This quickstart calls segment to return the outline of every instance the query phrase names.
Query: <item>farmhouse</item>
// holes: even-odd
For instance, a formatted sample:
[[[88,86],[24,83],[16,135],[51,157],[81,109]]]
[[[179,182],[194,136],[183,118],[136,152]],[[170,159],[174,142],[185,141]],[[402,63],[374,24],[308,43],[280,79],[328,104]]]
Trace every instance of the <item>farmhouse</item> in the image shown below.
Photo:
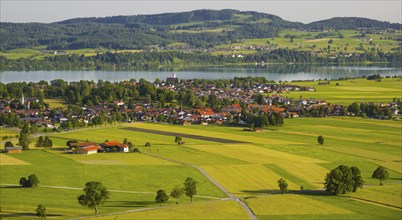
[[[74,150],[75,148],[84,147],[96,145],[98,144],[95,142],[70,142],[69,144],[68,142],[68,147],[69,145],[70,149]]]
[[[94,145],[90,145],[92,146],[79,147],[75,148],[75,151],[74,149],[73,153],[78,154],[93,154],[97,153],[100,148],[101,147]]]
[[[71,142],[68,144],[73,154],[92,154],[97,153],[100,147],[96,145],[98,144],[94,142]]]
[[[6,147],[5,149],[5,153],[11,153],[9,154],[14,153],[21,153],[22,151],[22,147],[20,146],[16,146],[14,147]]]
[[[100,151],[103,152],[129,152],[129,148],[127,144],[123,144],[117,141],[107,141],[109,142],[104,142],[104,143],[99,146],[101,146]]]

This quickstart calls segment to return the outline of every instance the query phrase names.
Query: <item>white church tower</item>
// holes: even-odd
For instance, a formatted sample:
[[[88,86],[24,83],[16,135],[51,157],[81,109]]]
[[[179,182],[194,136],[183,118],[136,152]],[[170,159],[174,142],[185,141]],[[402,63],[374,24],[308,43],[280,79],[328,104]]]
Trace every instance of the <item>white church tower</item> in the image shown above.
[[[24,105],[25,101],[24,95],[22,91],[21,104]]]

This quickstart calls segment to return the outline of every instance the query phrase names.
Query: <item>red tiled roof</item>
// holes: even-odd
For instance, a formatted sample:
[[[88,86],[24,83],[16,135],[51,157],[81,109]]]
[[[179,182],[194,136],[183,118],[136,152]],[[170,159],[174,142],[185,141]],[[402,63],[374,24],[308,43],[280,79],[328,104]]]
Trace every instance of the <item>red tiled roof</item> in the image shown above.
[[[75,147],[85,147],[94,145],[98,144],[95,142],[80,142],[76,143],[70,143],[70,146]]]
[[[107,146],[116,146],[122,143],[118,142],[119,141],[109,141],[107,142],[102,143]]]
[[[82,149],[86,151],[97,150],[101,147],[97,146],[94,145],[92,146],[83,147]]]
[[[116,147],[125,148],[129,146],[127,144],[123,144],[117,141],[111,141],[103,143],[104,147]]]

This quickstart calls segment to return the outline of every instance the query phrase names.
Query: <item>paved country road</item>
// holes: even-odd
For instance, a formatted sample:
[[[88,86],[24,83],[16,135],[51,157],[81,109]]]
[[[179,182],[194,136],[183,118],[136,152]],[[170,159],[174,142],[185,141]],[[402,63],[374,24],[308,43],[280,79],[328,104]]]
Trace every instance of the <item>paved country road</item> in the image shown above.
[[[230,200],[234,200],[245,209],[250,216],[252,220],[257,220],[256,216],[255,215],[251,209],[242,201],[238,198],[234,196],[227,190],[221,185],[217,182],[207,173],[204,170],[197,166],[196,165],[180,161],[151,154],[147,153],[142,153],[144,154],[153,157],[172,162],[177,163],[195,168],[196,169],[202,173],[205,176],[216,186],[220,189],[228,196]]]

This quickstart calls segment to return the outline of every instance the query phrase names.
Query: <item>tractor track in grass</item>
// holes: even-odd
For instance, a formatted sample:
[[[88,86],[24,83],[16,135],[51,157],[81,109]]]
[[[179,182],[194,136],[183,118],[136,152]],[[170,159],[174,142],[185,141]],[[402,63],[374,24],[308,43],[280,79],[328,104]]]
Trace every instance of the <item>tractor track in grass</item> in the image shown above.
[[[121,129],[139,132],[149,133],[154,134],[172,136],[177,136],[194,139],[208,141],[221,143],[228,144],[242,144],[249,143],[249,142],[227,139],[212,137],[202,136],[198,135],[181,133],[175,132],[163,131],[140,128],[132,127],[127,127],[125,128],[121,128]]]

